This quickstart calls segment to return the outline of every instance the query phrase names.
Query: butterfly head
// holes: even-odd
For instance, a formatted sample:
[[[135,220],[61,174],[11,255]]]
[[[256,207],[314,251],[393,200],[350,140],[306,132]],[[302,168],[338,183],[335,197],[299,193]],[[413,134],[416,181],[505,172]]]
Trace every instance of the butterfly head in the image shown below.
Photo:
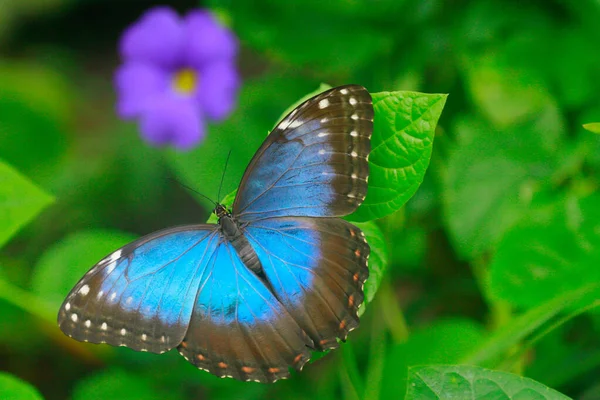
[[[227,216],[227,217],[231,217],[231,213],[225,206],[221,204],[217,204],[215,207],[215,209],[213,211],[216,216],[220,219]]]

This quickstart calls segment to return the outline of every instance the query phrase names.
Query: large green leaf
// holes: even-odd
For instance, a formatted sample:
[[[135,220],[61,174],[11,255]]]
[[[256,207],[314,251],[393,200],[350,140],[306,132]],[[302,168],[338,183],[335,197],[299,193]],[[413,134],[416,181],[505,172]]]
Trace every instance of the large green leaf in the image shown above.
[[[547,220],[527,220],[519,224],[509,231],[500,243],[491,264],[489,278],[490,294],[497,300],[503,300],[517,307],[532,308],[559,295],[582,288],[593,282],[600,282],[600,232],[599,213],[600,195],[595,194],[577,202],[568,202],[580,223],[578,227],[569,226],[569,222],[565,217],[567,204],[559,204],[554,216]]]
[[[54,201],[53,197],[43,191],[10,166],[0,160],[0,222],[0,247],[4,244],[22,227],[29,222],[43,209]]]
[[[0,399],[7,400],[42,400],[43,398],[35,388],[29,384],[5,372],[0,372]]]
[[[533,380],[505,372],[495,371],[473,366],[443,365],[431,365],[410,368],[406,400],[421,400],[462,399],[483,400],[487,399],[506,400],[568,400],[568,397]]]
[[[501,238],[503,234],[525,214],[535,190],[551,176],[558,161],[558,150],[562,144],[560,140],[560,120],[554,108],[548,108],[545,112],[524,123],[512,126],[501,131],[494,129],[483,121],[471,118],[462,119],[454,127],[458,140],[449,157],[446,172],[443,177],[444,203],[444,215],[453,244],[463,258],[472,258],[481,254],[495,245]]]
[[[356,212],[349,216],[349,220],[364,221],[380,218],[390,214],[399,209],[416,191],[423,180],[431,155],[436,125],[448,95],[438,94],[427,94],[412,92],[381,92],[372,95],[375,113],[372,149],[369,159],[369,186],[366,199]]]

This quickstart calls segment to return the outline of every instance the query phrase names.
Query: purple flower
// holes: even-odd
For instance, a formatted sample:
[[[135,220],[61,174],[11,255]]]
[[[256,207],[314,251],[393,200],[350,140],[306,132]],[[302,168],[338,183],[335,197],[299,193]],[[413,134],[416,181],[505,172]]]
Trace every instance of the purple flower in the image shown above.
[[[120,52],[123,62],[114,75],[117,94],[117,112],[123,119],[139,119],[142,136],[153,145],[171,144],[180,149],[189,149],[203,140],[205,119],[218,121],[227,117],[234,107],[240,81],[235,64],[238,47],[237,40],[233,33],[218,23],[208,11],[196,10],[190,12],[182,19],[172,10],[165,7],[158,7],[150,10],[124,32],[120,42]]]

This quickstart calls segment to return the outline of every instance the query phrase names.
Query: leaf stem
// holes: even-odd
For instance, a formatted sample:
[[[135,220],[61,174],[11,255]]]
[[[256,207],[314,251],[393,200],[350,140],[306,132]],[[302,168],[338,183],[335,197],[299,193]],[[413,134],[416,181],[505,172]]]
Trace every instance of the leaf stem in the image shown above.
[[[380,308],[382,313],[383,319],[391,333],[395,343],[403,343],[407,341],[409,336],[409,332],[403,312],[393,292],[391,285],[387,280],[383,280],[378,293],[379,302],[383,305]]]
[[[37,296],[8,282],[0,278],[0,298],[17,307],[50,323],[55,323],[56,317],[54,308],[49,304]]]
[[[363,393],[364,390],[359,372],[356,364],[356,360],[351,343],[347,343],[341,347],[342,351],[341,352],[343,363],[343,368],[340,368],[340,376],[342,392],[344,393],[344,398],[351,400],[361,400],[359,393]]]

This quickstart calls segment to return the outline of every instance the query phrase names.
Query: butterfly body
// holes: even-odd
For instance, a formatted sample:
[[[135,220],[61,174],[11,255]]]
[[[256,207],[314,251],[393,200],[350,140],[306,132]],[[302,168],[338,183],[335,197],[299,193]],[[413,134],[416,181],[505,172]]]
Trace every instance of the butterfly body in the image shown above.
[[[218,376],[263,382],[272,382],[289,376],[289,366],[299,370],[310,359],[311,351],[335,348],[359,322],[357,311],[363,299],[363,285],[368,275],[367,262],[370,250],[360,229],[338,217],[354,212],[366,195],[373,112],[370,94],[360,86],[348,85],[327,91],[303,103],[280,122],[258,150],[244,174],[231,211],[219,204],[214,209],[219,224],[202,224],[173,228],[151,234],[127,245],[101,260],[74,287],[59,310],[58,321],[63,332],[77,340],[125,346],[141,351],[161,353],[175,347],[191,363]]]

